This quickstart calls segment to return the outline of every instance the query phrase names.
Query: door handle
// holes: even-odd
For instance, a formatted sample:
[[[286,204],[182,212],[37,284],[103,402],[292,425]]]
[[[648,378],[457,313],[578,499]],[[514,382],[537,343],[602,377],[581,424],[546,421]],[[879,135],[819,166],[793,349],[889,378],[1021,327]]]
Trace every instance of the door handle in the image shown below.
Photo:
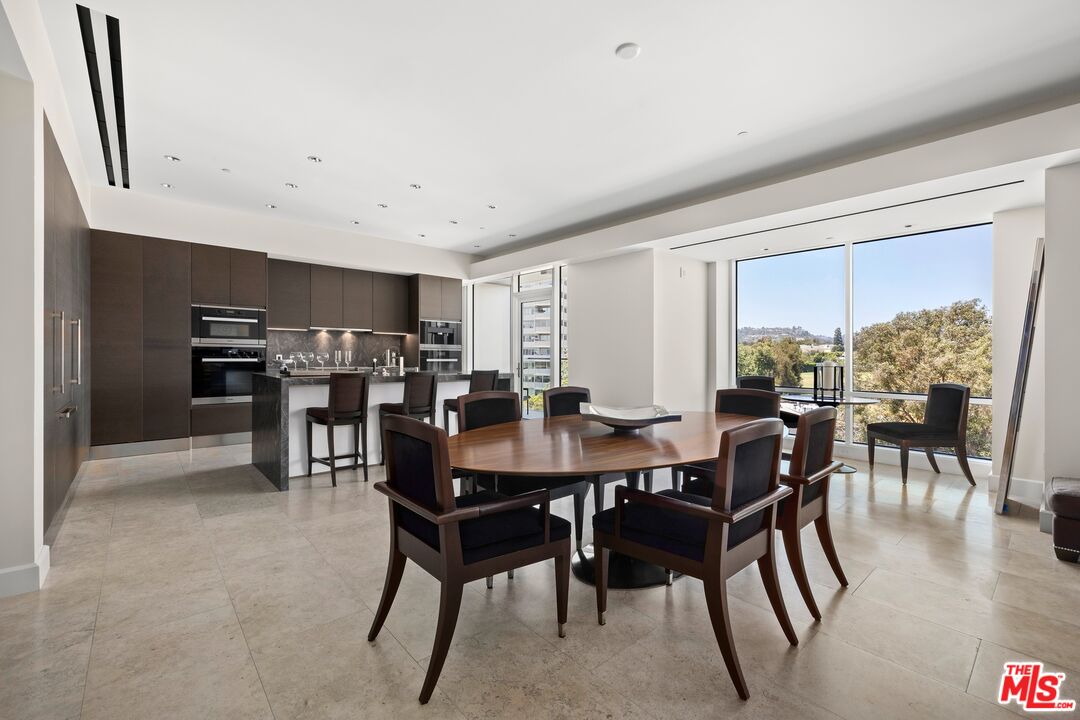
[[[83,335],[82,322],[81,317],[70,321],[71,325],[76,329],[77,348],[75,362],[75,376],[69,380],[74,385],[82,385],[82,363]]]
[[[57,412],[57,418],[63,420],[70,419],[73,414],[78,408],[70,405]]]
[[[61,362],[60,365],[60,383],[58,386],[54,384],[53,389],[54,393],[64,395],[66,388],[66,350],[65,342],[67,331],[66,315],[64,311],[52,312],[52,317],[54,321],[53,330],[55,335],[55,320],[59,318],[61,327],[60,340],[60,349],[59,353]],[[55,370],[55,350],[53,361]]]

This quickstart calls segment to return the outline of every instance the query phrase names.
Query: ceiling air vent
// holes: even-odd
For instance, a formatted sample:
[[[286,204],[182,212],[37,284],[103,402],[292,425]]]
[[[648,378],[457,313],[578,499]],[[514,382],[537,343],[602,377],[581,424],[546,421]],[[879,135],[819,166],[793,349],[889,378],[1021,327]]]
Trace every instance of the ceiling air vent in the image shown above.
[[[109,186],[116,186],[118,173],[123,188],[130,188],[129,176],[119,23],[117,18],[77,5],[77,11],[105,167]]]

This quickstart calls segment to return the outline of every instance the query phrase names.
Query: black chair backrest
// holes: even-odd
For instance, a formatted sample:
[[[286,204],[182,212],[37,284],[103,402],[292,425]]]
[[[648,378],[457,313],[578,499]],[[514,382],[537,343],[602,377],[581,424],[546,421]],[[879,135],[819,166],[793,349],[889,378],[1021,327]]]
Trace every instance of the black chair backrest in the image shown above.
[[[958,432],[963,429],[966,422],[970,397],[970,388],[964,385],[948,383],[930,384],[925,413],[924,423],[932,428],[952,432]]]
[[[543,394],[544,417],[553,417],[580,414],[580,403],[591,403],[591,393],[588,388],[572,386],[564,386],[545,390]]]
[[[788,472],[793,476],[808,477],[832,462],[835,440],[836,408],[822,407],[800,414]]]
[[[459,429],[463,432],[501,423],[516,421],[521,419],[521,399],[515,391],[485,391],[459,396],[458,407]]]
[[[780,420],[771,418],[756,420],[722,433],[711,506],[716,510],[730,511],[771,492],[779,486],[779,467],[784,426]],[[735,544],[751,537],[763,527],[766,511],[762,510],[732,525],[729,531],[729,545],[731,537],[737,538]]]
[[[739,389],[721,389],[716,391],[715,412],[739,414],[762,418],[774,418],[779,417],[780,394],[762,390],[737,388]]]
[[[437,384],[438,376],[435,371],[418,371],[405,374],[403,404],[405,414],[417,414],[430,412],[434,405],[437,392]]]
[[[495,390],[499,372],[498,370],[474,370],[470,375],[469,393]]]
[[[747,376],[741,376],[736,379],[736,387],[743,389],[756,389],[771,392],[775,392],[775,380],[772,376],[751,375]]]
[[[452,510],[455,506],[446,432],[441,428],[403,415],[387,415],[382,422],[382,428],[386,462],[386,480],[391,487],[412,500],[437,512]],[[410,511],[413,517],[420,518]]]
[[[368,377],[361,373],[331,373],[329,383],[328,415],[332,418],[339,417],[365,417],[368,405]]]

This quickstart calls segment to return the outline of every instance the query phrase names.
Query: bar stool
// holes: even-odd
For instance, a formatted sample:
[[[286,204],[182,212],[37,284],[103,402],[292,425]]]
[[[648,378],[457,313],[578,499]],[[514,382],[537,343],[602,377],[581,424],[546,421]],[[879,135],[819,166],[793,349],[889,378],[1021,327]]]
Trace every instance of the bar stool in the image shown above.
[[[437,371],[418,371],[405,374],[404,380],[403,401],[399,403],[382,403],[378,405],[380,433],[380,465],[385,464],[385,459],[383,455],[382,424],[383,417],[387,415],[403,415],[422,420],[427,418],[431,425],[436,425],[436,399],[438,376]]]
[[[495,390],[499,372],[498,370],[474,370],[470,375],[470,381],[468,394],[479,392]],[[457,415],[458,407],[458,398],[446,398],[443,405],[444,429],[449,434],[449,419],[451,411]]]
[[[331,373],[329,381],[328,407],[308,407],[306,414],[306,427],[308,454],[307,477],[312,476],[312,463],[317,462],[329,466],[333,486],[336,487],[336,463],[338,459],[353,458],[354,464],[346,467],[351,469],[363,465],[364,481],[368,482],[367,439],[368,376],[360,373]],[[354,432],[354,452],[350,454],[335,455],[334,427],[351,424]],[[327,430],[328,458],[314,458],[312,448],[313,424],[325,425]]]

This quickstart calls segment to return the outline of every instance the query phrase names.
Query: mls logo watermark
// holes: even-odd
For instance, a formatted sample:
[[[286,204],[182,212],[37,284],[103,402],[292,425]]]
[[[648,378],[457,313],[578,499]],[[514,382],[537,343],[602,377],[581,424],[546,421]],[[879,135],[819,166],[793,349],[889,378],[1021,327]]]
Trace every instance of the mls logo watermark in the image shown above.
[[[1044,672],[1042,662],[1006,662],[1004,666],[998,697],[998,703],[1006,705],[1014,701],[1026,711],[1035,712],[1062,712],[1073,711],[1076,706],[1075,700],[1061,698],[1060,694],[1066,675],[1062,673]]]

